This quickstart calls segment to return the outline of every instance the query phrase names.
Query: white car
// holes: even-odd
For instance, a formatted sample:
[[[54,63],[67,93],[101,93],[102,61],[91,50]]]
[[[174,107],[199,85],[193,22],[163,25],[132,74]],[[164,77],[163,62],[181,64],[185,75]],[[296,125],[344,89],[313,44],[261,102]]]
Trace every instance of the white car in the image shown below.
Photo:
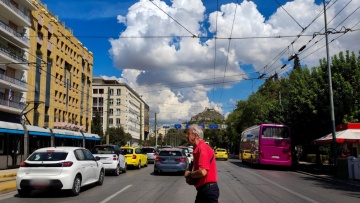
[[[105,171],[113,174],[117,176],[122,172],[122,173],[126,173],[127,169],[127,165],[125,160],[125,156],[121,154],[120,147],[117,145],[109,145],[105,144],[103,145],[98,145],[94,146],[91,150],[92,154],[96,157],[99,157],[101,162],[104,164]]]
[[[35,151],[22,163],[17,173],[16,180],[16,187],[20,196],[29,196],[32,190],[53,189],[70,190],[70,194],[75,196],[79,194],[81,187],[87,185],[94,183],[101,185],[103,185],[105,170],[102,162],[98,161],[99,158],[95,158],[89,150],[81,147],[49,147],[47,148],[42,148]]]

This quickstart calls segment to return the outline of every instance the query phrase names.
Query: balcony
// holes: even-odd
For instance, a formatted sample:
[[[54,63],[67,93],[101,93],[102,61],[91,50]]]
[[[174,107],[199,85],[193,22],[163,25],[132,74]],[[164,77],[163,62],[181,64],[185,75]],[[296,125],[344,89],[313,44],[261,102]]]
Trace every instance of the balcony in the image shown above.
[[[52,44],[50,40],[48,40],[47,46],[47,50],[51,52],[52,52]]]
[[[30,14],[29,12],[26,13],[15,6],[9,1],[11,0],[0,0],[0,13],[2,13],[2,16],[11,16],[12,21],[18,25],[22,26],[31,27]]]
[[[24,54],[19,50],[15,50],[8,47],[3,46],[5,45],[0,45],[0,61],[4,64],[8,64],[15,69],[22,70],[27,70],[29,69],[28,64],[28,60],[24,58]]]
[[[17,45],[23,48],[28,48],[29,46],[29,38],[27,38],[27,37],[8,26],[7,24],[1,21],[0,22],[0,33],[3,34],[10,36],[15,36],[14,38],[10,39],[12,41]]]
[[[0,73],[0,84],[4,84],[9,86],[12,85],[12,87],[19,91],[21,91],[26,92],[27,90],[27,83],[22,81],[15,78],[10,77]]]
[[[0,99],[0,111],[2,111],[10,113],[16,113],[20,115],[20,114],[24,109],[26,105],[25,103],[15,101],[11,101],[8,99]]]
[[[43,43],[43,38],[42,33],[38,33],[37,42],[38,44],[42,45]]]

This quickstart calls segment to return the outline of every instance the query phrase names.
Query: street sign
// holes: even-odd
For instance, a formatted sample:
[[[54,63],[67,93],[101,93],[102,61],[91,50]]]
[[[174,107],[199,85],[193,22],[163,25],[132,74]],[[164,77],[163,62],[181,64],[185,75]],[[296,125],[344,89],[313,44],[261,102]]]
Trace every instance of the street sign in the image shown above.
[[[170,126],[163,126],[163,128],[170,128]]]
[[[209,129],[218,129],[218,124],[209,124]]]
[[[177,129],[181,129],[182,125],[181,127],[181,124],[174,124],[174,128]]]
[[[202,127],[202,129],[205,129],[205,124],[198,124],[198,126]]]

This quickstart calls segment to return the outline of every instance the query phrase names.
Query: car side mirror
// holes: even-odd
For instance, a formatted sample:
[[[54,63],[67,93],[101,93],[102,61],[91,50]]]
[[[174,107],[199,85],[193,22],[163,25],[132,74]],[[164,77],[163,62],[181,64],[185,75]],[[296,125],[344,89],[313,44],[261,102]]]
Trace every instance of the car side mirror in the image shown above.
[[[100,159],[100,157],[96,156],[95,158],[98,162]]]

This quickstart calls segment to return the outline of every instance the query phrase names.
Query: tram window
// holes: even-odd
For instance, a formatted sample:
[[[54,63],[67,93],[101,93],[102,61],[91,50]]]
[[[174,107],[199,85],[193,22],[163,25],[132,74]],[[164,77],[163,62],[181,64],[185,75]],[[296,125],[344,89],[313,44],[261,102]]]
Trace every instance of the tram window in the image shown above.
[[[2,153],[3,155],[5,151],[5,147],[4,149],[5,145],[4,142],[5,144],[5,137],[4,136],[0,136],[0,156]]]

